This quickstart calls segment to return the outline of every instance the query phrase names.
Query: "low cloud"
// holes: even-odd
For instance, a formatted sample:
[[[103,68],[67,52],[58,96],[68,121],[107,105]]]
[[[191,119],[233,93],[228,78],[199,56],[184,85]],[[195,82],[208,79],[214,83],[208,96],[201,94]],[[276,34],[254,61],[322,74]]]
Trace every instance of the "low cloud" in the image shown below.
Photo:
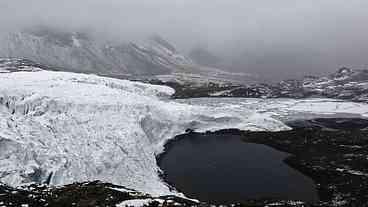
[[[299,75],[308,72],[321,73],[333,70],[340,66],[363,67],[367,64],[368,45],[366,21],[368,23],[368,0],[321,0],[317,1],[295,0],[282,0],[278,1],[258,0],[139,0],[66,0],[61,1],[51,0],[1,0],[0,5],[0,20],[1,32],[5,32],[43,25],[57,27],[64,30],[88,29],[103,37],[120,40],[130,40],[139,39],[151,34],[159,34],[167,38],[185,52],[198,45],[204,46],[212,52],[224,59],[227,63],[224,67],[232,70],[266,74],[275,76],[282,72],[286,76]]]

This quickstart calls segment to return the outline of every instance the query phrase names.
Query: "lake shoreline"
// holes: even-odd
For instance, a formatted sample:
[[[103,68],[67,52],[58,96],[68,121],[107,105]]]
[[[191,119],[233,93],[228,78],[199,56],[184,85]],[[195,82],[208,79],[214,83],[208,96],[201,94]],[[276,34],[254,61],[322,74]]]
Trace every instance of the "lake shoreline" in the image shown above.
[[[329,206],[338,203],[343,204],[346,206],[356,205],[360,206],[368,203],[368,198],[364,195],[368,195],[368,173],[366,176],[365,160],[368,155],[368,131],[365,130],[367,120],[354,118],[334,118],[332,119],[327,119],[305,120],[299,121],[297,125],[293,123],[287,123],[294,128],[290,131],[274,132],[257,132],[243,131],[236,129],[229,129],[213,132],[199,133],[188,130],[188,134],[180,135],[171,140],[165,145],[165,149],[172,147],[178,139],[194,135],[234,135],[241,136],[244,142],[266,145],[280,151],[291,154],[283,161],[289,166],[314,180],[317,185],[317,189],[320,201],[309,205],[316,206]],[[160,167],[162,156],[166,155],[164,153],[157,157],[157,161]],[[244,201],[245,205],[250,204],[254,205],[255,200]],[[164,171],[161,176],[164,181],[167,181]],[[264,203],[264,200],[259,200],[260,204]]]

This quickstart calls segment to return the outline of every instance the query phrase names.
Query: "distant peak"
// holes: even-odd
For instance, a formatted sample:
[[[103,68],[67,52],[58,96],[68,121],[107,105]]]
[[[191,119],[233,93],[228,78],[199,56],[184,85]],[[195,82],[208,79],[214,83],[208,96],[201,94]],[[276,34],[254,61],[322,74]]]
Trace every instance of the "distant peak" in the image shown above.
[[[39,26],[41,27],[36,27],[22,31],[21,33],[23,34],[30,35],[40,38],[53,43],[57,45],[67,47],[76,46],[80,46],[80,41],[85,40],[83,41],[89,40],[91,39],[90,35],[85,32],[79,31],[67,31],[56,28],[51,27]]]

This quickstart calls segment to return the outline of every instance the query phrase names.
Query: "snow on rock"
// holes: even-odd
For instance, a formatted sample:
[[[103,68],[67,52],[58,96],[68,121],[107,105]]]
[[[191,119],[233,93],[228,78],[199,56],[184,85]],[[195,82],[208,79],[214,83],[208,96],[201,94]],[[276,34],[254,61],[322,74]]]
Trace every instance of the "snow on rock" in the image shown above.
[[[163,195],[172,194],[168,187],[159,177],[159,170],[155,157],[164,150],[164,143],[189,128],[199,131],[216,130],[228,128],[237,128],[245,130],[263,130],[276,131],[290,129],[278,119],[278,116],[290,114],[290,110],[322,113],[348,110],[353,113],[368,113],[368,108],[363,104],[354,104],[347,102],[335,102],[331,100],[296,100],[282,99],[278,100],[248,99],[201,99],[176,101],[167,98],[175,92],[171,88],[89,75],[60,72],[37,71],[28,72],[0,73],[0,181],[13,186],[17,186],[32,183],[48,183],[52,185],[61,185],[79,181],[98,180],[121,185],[154,195]],[[316,105],[326,103],[322,112]]]
[[[345,102],[337,101],[332,101],[328,99],[315,99],[317,100],[301,101],[290,107],[289,110],[293,111],[297,111],[310,112],[322,114],[348,113],[355,114],[359,114],[365,117],[368,117],[368,105],[364,103]]]
[[[128,200],[121,203],[115,206],[118,207],[138,207],[147,206],[154,200],[150,199],[136,199],[132,200]]]
[[[247,115],[248,117],[247,121],[251,120],[250,124],[258,123],[255,125],[259,128],[265,127],[264,130],[271,130],[272,126],[269,124],[273,121],[300,118],[298,114],[308,114],[312,116],[342,116],[347,115],[357,117],[368,117],[368,104],[331,99],[323,99],[319,98],[309,99],[268,99],[246,98],[198,98],[196,99],[186,99],[180,100],[180,102],[196,106],[197,105],[206,106],[212,109],[219,108],[225,108],[229,111],[225,112],[235,114],[240,113],[244,113],[246,109],[248,111]],[[277,124],[273,124],[276,128],[272,130],[279,130]],[[273,120],[270,117],[276,118]]]

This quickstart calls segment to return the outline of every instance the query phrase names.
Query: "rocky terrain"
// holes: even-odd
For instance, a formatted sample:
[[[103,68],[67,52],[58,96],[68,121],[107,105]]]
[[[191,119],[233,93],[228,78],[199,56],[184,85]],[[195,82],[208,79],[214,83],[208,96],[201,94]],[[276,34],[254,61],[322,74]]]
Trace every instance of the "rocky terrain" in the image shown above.
[[[280,201],[269,199],[271,200],[250,200],[243,203],[235,203],[231,205],[215,205],[181,197],[175,196],[159,196],[157,197],[120,186],[115,185],[98,181],[91,182],[76,183],[59,187],[49,187],[45,185],[33,185],[24,187],[14,188],[0,184],[0,206],[19,207],[41,207],[45,206],[60,207],[72,206],[81,207],[94,207],[98,206],[103,207],[176,207],[217,207],[262,207],[269,206],[292,207],[303,207],[322,206],[320,205],[313,205],[298,201]]]
[[[109,206],[113,207],[140,206],[136,204],[141,204],[141,206],[150,206],[154,207],[163,206],[192,206],[199,205],[199,202],[175,196],[163,196],[157,197],[120,186],[115,185],[98,181],[90,182],[76,183],[59,187],[49,187],[46,185],[33,185],[15,188],[0,184],[0,206],[16,206],[25,207],[23,206],[34,207],[50,206],[61,207],[71,206],[92,207],[100,206],[102,207]]]
[[[325,77],[306,77],[301,80],[288,80],[275,84],[257,83],[246,85],[248,84],[236,84],[228,82],[208,82],[201,84],[170,82],[171,81],[150,80],[151,83],[168,85],[176,89],[175,98],[211,97],[234,97],[257,98],[316,98],[318,97],[340,99],[361,102],[368,102],[368,70],[354,70],[346,68],[340,68],[337,72]]]

